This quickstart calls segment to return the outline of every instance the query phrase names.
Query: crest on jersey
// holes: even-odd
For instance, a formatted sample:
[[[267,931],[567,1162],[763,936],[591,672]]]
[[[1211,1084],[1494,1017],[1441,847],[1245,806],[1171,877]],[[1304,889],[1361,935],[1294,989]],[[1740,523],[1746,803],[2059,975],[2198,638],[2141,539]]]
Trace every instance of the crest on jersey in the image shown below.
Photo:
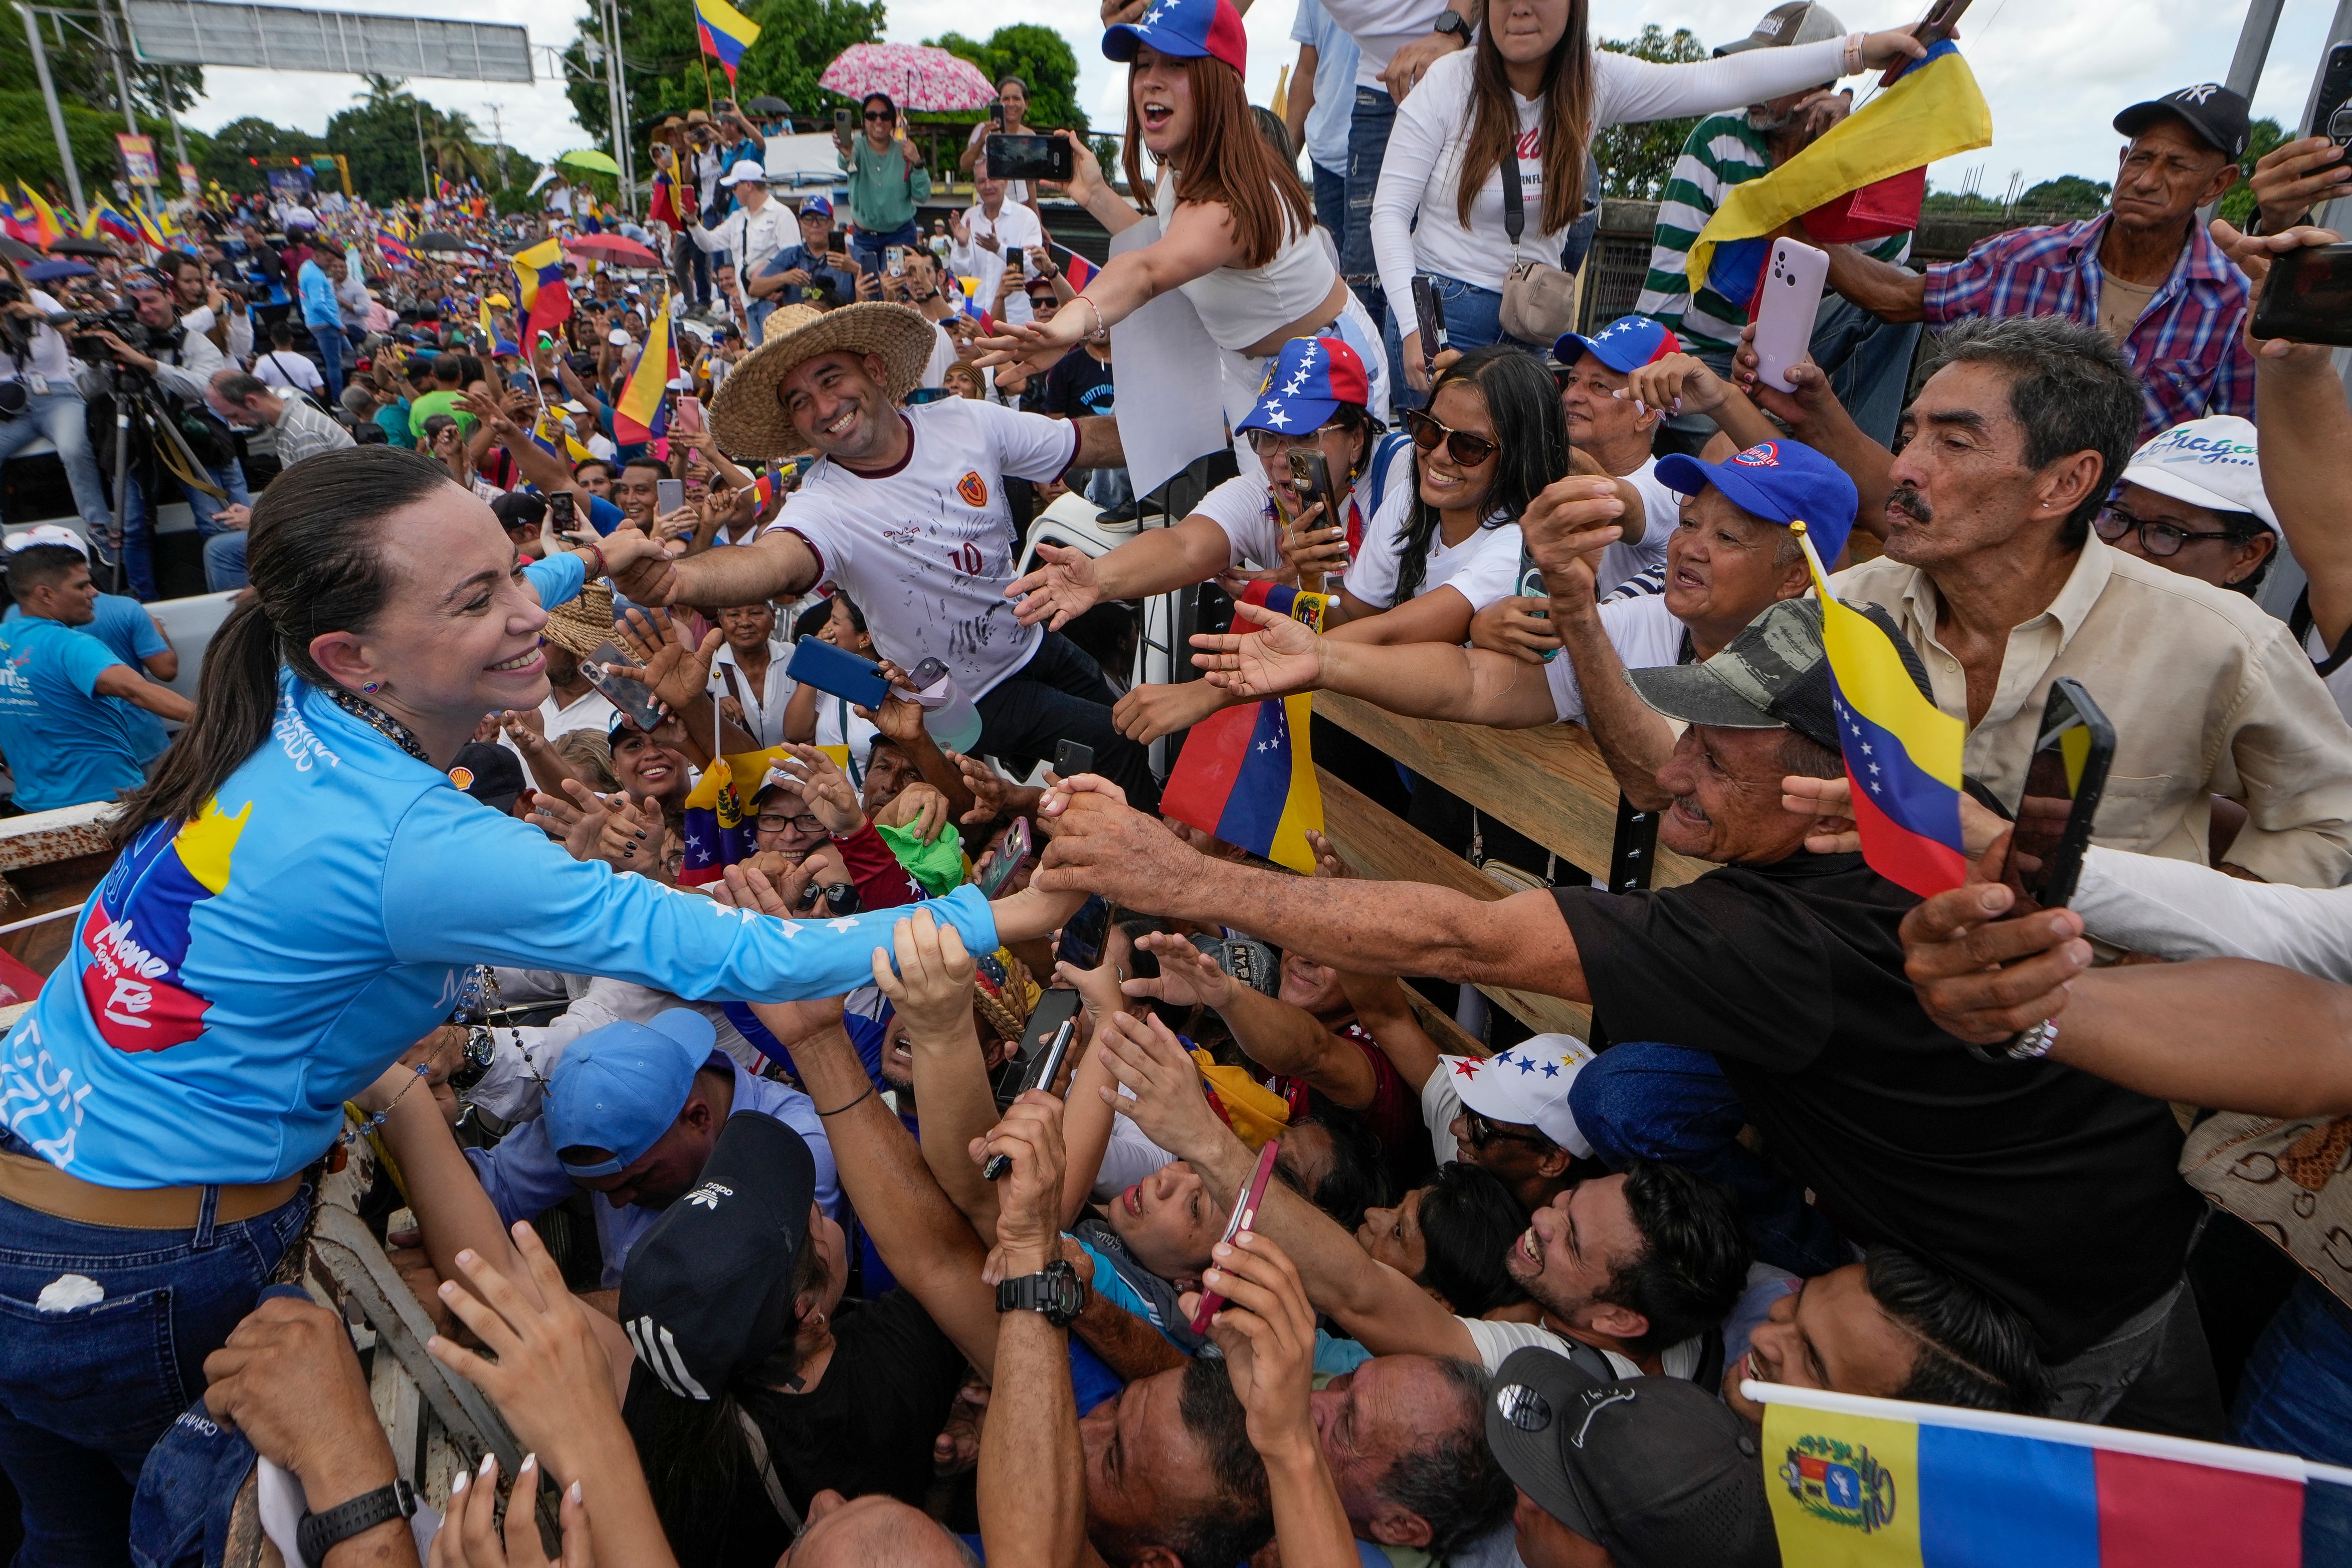
[[[988,502],[989,493],[985,482],[976,471],[968,471],[958,482],[957,492],[967,504],[974,508],[983,507]]]

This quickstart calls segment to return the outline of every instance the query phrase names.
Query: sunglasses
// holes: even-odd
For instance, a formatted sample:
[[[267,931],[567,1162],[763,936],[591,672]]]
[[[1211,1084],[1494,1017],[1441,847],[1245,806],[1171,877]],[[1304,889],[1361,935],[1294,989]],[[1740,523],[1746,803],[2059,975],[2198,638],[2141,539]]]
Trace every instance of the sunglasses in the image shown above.
[[[2142,520],[2120,506],[2110,505],[2101,510],[2095,520],[2095,527],[2102,539],[2113,544],[2136,530],[2143,552],[2151,558],[2168,558],[2177,554],[2186,542],[2231,538],[2227,531],[2190,531],[2167,521]]]
[[[864,121],[870,122],[877,121],[887,122],[895,121],[895,114],[886,111],[869,111],[864,114]]]
[[[1474,1148],[1484,1148],[1496,1142],[1515,1142],[1538,1147],[1549,1147],[1551,1140],[1538,1134],[1529,1134],[1504,1129],[1479,1113],[1465,1107],[1466,1141]]]
[[[1454,462],[1465,468],[1477,468],[1499,453],[1499,444],[1490,438],[1447,427],[1423,410],[1407,410],[1402,418],[1415,447],[1423,452],[1434,452],[1442,444]]]

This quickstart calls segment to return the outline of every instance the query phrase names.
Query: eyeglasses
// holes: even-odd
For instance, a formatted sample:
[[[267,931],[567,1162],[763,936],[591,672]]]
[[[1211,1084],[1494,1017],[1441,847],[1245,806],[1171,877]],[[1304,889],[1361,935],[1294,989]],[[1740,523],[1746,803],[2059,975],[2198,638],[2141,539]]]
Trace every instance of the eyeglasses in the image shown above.
[[[1465,1141],[1475,1148],[1483,1148],[1496,1142],[1514,1142],[1538,1147],[1549,1147],[1551,1140],[1539,1134],[1528,1134],[1502,1128],[1480,1113],[1465,1107],[1467,1137]]]
[[[2101,510],[2095,520],[2095,527],[2102,539],[2113,544],[2136,530],[2142,551],[2151,558],[2168,558],[2178,553],[2186,542],[2231,538],[2227,531],[2192,532],[2168,521],[2142,520],[2120,506],[2110,505]]]
[[[1454,461],[1465,468],[1477,468],[1499,453],[1499,444],[1487,437],[1449,428],[1422,410],[1407,410],[1402,418],[1414,445],[1422,451],[1433,452],[1443,444]]]
[[[1276,454],[1291,448],[1318,443],[1326,433],[1342,430],[1342,426],[1335,423],[1301,434],[1296,435],[1254,427],[1246,433],[1252,451],[1263,457]]]
[[[824,832],[824,825],[813,813],[794,816],[762,814],[756,818],[756,826],[760,832],[779,833],[796,828],[803,832]]]

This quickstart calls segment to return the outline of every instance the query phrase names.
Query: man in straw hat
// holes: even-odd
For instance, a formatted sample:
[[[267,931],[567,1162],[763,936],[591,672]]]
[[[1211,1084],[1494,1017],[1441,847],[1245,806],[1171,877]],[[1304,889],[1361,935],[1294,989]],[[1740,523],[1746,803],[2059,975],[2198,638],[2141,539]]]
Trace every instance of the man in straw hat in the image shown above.
[[[1007,478],[1051,480],[1070,468],[1124,466],[1117,426],[1108,416],[1061,421],[963,398],[898,407],[920,378],[937,338],[931,322],[906,306],[867,302],[824,312],[799,303],[780,308],[768,321],[764,344],[736,365],[709,405],[712,429],[725,450],[747,459],[817,454],[778,525],[748,546],[638,563],[619,579],[623,591],[637,604],[725,606],[772,599],[787,602],[821,584],[840,586],[863,608],[880,653],[907,670],[936,656],[984,721],[975,748],[1023,769],[1066,738],[1093,747],[1098,772],[1118,783],[1139,809],[1156,810],[1159,791],[1143,750],[1113,727],[1113,694],[1094,660],[1057,633],[1019,624],[1005,591],[1014,577],[1015,533],[1003,496]]]

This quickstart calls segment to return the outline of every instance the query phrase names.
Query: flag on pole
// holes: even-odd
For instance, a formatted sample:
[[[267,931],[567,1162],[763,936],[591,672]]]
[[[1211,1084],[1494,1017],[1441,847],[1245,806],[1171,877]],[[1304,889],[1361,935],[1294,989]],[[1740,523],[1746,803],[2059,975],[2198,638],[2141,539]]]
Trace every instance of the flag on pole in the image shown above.
[[[517,253],[512,263],[518,280],[518,297],[527,315],[525,336],[534,341],[542,332],[549,332],[574,313],[563,271],[564,259],[559,239],[551,237]]]
[[[738,68],[745,51],[756,42],[762,29],[725,0],[694,0],[701,51],[719,61],[733,86]]]
[[[64,237],[67,231],[52,207],[27,184],[20,180],[19,187],[33,216],[32,222],[34,236],[31,242],[46,251],[56,239]]]
[[[1765,1405],[1762,1462],[1782,1561],[1812,1568],[1988,1568],[1996,1564],[2032,1564],[2034,1568],[2298,1568],[2327,1560],[2304,1551],[2304,1522],[2310,1488],[2352,1484],[2352,1471],[2280,1454],[2091,1425],[1888,1400],[1745,1380],[1742,1394]]]
[[[1852,807],[1867,864],[1882,876],[1922,898],[1964,884],[1969,869],[1960,833],[1961,760],[1966,726],[1939,709],[1920,689],[1889,626],[1839,601],[1832,591],[1822,563],[1802,522],[1794,523],[1822,607],[1822,640],[1833,683],[1833,708],[1851,787]]]
[[[1308,738],[1310,697],[1299,695],[1226,709],[1192,728],[1162,796],[1161,812],[1246,850],[1301,872],[1312,872],[1315,862],[1304,834],[1323,828],[1322,804]]]
[[[647,328],[646,341],[614,412],[615,439],[625,444],[653,440],[666,432],[667,416],[665,396],[668,382],[678,374],[678,363],[673,342],[670,304],[667,297]]]
[[[404,240],[399,237],[389,225],[377,237],[377,248],[385,264],[398,270],[413,270],[415,263],[414,252]]]
[[[89,215],[89,230],[92,236],[102,234],[110,239],[123,245],[140,244],[142,237],[136,226],[101,196],[92,203]]]

